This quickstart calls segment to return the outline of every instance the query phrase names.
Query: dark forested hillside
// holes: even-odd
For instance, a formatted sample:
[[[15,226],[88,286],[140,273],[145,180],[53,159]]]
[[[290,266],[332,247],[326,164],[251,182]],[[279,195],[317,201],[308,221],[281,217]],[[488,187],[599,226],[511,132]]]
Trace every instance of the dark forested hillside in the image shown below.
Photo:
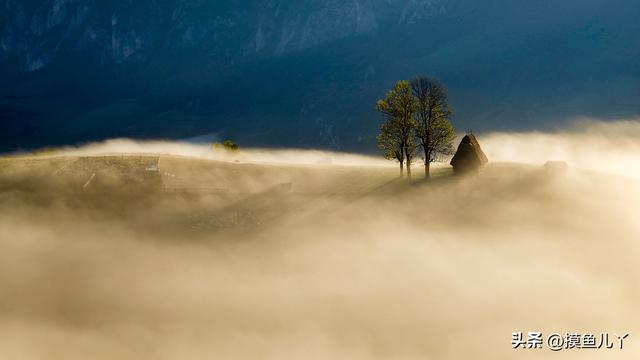
[[[633,0],[563,0],[559,1],[491,0],[235,0],[215,1],[190,0],[0,0],[0,151],[80,142],[117,136],[182,139],[208,133],[218,133],[247,145],[315,147],[365,151],[372,149],[378,120],[372,105],[395,80],[422,73],[440,78],[450,89],[458,129],[518,129],[551,126],[574,116],[619,117],[640,114],[640,3]]]

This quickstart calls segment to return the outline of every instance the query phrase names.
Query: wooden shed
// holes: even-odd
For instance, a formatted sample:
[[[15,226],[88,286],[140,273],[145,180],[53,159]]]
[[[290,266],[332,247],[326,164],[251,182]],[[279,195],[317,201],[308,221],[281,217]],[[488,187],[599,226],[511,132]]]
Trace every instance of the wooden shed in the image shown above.
[[[489,161],[481,148],[476,138],[473,134],[467,134],[462,140],[450,164],[453,166],[454,174],[456,175],[460,175],[472,173],[478,173],[481,168]]]

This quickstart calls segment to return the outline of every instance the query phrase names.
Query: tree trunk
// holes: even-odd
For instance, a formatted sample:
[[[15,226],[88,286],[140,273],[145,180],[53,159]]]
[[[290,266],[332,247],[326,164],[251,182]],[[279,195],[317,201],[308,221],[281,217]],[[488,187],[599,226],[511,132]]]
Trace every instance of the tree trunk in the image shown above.
[[[424,145],[423,144],[423,148],[425,156],[425,178],[428,179],[430,178],[430,157],[431,159],[430,152],[428,146]]]
[[[406,145],[405,145],[403,150],[405,155],[407,172],[407,177],[410,178],[411,178],[411,163],[412,158],[409,153]]]
[[[404,177],[404,162],[401,161],[400,164],[400,177]]]

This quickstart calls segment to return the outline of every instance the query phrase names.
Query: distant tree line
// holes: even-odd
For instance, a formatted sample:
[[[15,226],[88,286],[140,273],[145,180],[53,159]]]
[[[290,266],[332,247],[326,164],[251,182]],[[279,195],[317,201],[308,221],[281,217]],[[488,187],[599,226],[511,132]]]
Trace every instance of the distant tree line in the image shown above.
[[[380,132],[377,138],[378,145],[386,159],[399,161],[401,176],[404,176],[405,164],[407,176],[411,178],[411,166],[417,156],[423,157],[425,169],[425,177],[430,178],[430,164],[438,159],[442,155],[451,155],[454,151],[453,142],[455,138],[455,131],[450,119],[453,112],[448,103],[448,94],[445,86],[435,79],[420,76],[411,81],[398,81],[385,97],[377,101],[376,108],[383,116],[385,120],[380,128]]]

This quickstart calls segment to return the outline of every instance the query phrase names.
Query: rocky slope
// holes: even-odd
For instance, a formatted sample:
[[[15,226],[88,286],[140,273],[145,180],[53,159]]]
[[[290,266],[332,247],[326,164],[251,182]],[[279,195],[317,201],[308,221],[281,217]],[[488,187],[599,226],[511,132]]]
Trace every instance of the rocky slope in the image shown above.
[[[300,51],[335,40],[359,34],[368,34],[379,30],[381,25],[396,24],[412,24],[446,12],[446,0],[377,0],[279,1],[275,0],[210,2],[189,0],[157,1],[116,1],[46,0],[32,1],[6,0],[3,5],[2,32],[0,39],[0,59],[18,58],[22,71],[36,71],[54,61],[62,50],[93,51],[103,61],[123,62],[141,58],[159,50],[180,51],[192,48],[211,54],[219,61],[228,63],[259,54],[271,56]]]

